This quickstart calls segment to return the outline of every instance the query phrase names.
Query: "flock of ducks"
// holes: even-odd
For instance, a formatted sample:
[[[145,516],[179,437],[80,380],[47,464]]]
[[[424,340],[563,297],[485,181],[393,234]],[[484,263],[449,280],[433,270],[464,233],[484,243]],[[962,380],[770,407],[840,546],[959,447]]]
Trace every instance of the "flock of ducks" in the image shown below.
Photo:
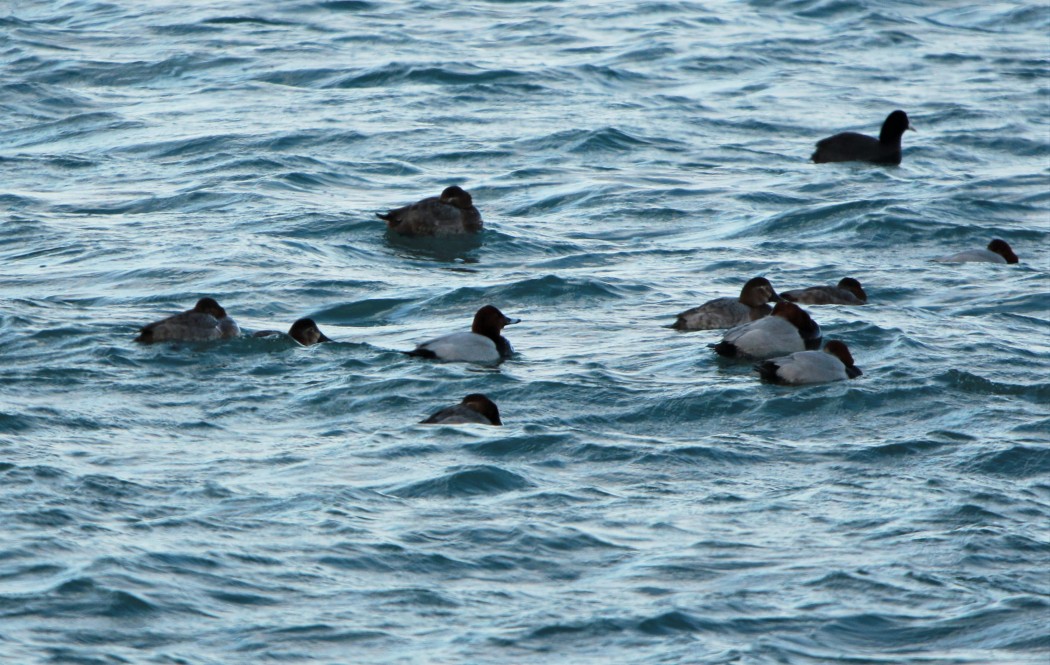
[[[679,314],[671,328],[681,331],[728,329],[719,343],[709,345],[720,356],[751,361],[761,380],[782,384],[798,385],[847,380],[862,375],[845,343],[840,340],[828,340],[821,351],[822,332],[819,325],[798,305],[864,305],[868,297],[858,280],[848,276],[835,284],[788,291],[777,294],[767,277],[756,277],[745,283],[738,297],[717,298]],[[448,236],[479,233],[484,225],[470,194],[458,186],[450,186],[437,195],[378,215],[393,233],[411,236]],[[505,326],[520,322],[488,304],[475,313],[470,331],[452,333],[421,343],[406,355],[455,362],[495,363],[510,357],[514,351],[502,332]],[[897,109],[885,119],[878,138],[849,131],[820,140],[811,158],[816,163],[855,161],[892,165],[901,163],[901,138],[906,130],[914,131],[905,112]],[[213,298],[201,298],[192,309],[144,326],[134,341],[142,343],[212,341],[240,336],[240,327]],[[498,406],[483,394],[468,394],[460,403],[438,411],[421,422],[425,424],[454,424],[475,423],[502,426]],[[1005,240],[993,239],[985,249],[969,250],[933,260],[943,262],[975,262],[1018,263],[1018,258]],[[287,333],[268,329],[254,333],[254,337],[285,336],[304,346],[330,341],[310,318],[296,320]]]

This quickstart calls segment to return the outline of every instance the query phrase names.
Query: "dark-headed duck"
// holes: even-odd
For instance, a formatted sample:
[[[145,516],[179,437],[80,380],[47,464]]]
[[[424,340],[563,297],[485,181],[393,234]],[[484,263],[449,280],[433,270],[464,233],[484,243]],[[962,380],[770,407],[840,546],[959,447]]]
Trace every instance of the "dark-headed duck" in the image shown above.
[[[300,344],[306,346],[326,342],[333,341],[322,333],[312,318],[302,318],[295,321],[287,333],[287,335]],[[283,332],[274,330],[264,330],[253,333],[253,337],[269,337],[286,335]]]
[[[757,359],[773,358],[800,351],[819,348],[822,335],[818,324],[803,310],[796,304],[787,301],[777,302],[770,316],[736,327],[727,331],[722,341],[712,347],[720,356]]]
[[[520,322],[520,319],[510,319],[494,306],[486,305],[478,310],[475,314],[470,332],[461,332],[448,334],[423,343],[412,351],[405,352],[409,355],[451,361],[476,362],[495,362],[508,357],[513,353],[510,343],[500,334],[504,326]]]
[[[994,239],[988,244],[987,249],[966,250],[953,255],[934,259],[939,262],[983,262],[1017,264],[1019,260],[1008,243],[1001,239]]]
[[[761,379],[774,383],[796,385],[822,383],[851,379],[861,375],[862,371],[855,366],[853,357],[844,342],[833,340],[826,342],[823,352],[812,350],[797,352],[787,356],[764,361],[753,366],[759,374]]]
[[[421,424],[464,424],[473,423],[498,426],[502,426],[498,406],[484,395],[476,393],[468,395],[458,404],[441,410],[433,414],[421,422]]]
[[[236,337],[240,331],[238,325],[214,299],[207,297],[200,299],[192,309],[149,324],[143,327],[134,341],[142,343],[153,343],[169,341],[183,341],[190,342],[205,341]]]
[[[672,328],[684,331],[729,328],[767,316],[773,310],[767,303],[781,300],[766,277],[756,277],[749,280],[743,287],[738,298],[728,297],[717,298],[679,314]]]
[[[812,305],[841,304],[848,305],[864,305],[867,301],[867,296],[858,280],[848,277],[840,280],[837,285],[818,286],[782,292],[781,297],[786,300],[798,303]]]
[[[412,204],[383,213],[377,213],[378,217],[386,221],[389,229],[401,235],[420,236],[441,236],[478,233],[482,230],[483,224],[480,214],[473,204],[471,195],[459,186],[451,186],[444,189],[439,197],[429,197]]]

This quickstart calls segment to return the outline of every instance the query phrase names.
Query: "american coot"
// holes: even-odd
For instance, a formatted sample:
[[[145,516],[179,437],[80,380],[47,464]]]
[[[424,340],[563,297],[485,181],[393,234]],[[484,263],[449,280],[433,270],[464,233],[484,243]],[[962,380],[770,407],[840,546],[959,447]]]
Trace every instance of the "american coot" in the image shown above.
[[[905,130],[915,130],[910,125],[907,114],[901,110],[895,110],[885,119],[878,139],[854,132],[843,132],[818,141],[816,150],[810,158],[817,163],[853,161],[862,161],[880,164],[896,165],[901,163],[901,138]]]

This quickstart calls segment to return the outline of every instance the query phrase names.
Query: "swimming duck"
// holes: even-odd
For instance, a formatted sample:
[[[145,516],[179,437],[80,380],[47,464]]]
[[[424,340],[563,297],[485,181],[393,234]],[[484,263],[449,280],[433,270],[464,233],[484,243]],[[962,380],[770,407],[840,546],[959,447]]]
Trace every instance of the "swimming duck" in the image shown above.
[[[722,341],[712,346],[717,354],[728,357],[759,359],[773,358],[804,350],[819,348],[822,334],[819,327],[804,310],[794,303],[783,301],[777,303],[769,316],[733,328],[726,332]]]
[[[135,341],[145,344],[168,341],[205,341],[236,337],[240,331],[238,325],[214,299],[208,297],[200,299],[192,309],[152,323],[143,327]]]
[[[502,425],[497,405],[484,395],[476,393],[467,395],[459,404],[443,409],[433,414],[421,422],[421,424],[462,424],[473,423],[498,426]]]
[[[1017,264],[1019,260],[1009,244],[1005,241],[1000,239],[994,239],[988,244],[987,249],[968,250],[949,256],[939,258],[934,260],[940,262],[983,262]]]
[[[816,163],[855,161],[863,161],[879,164],[896,165],[901,163],[901,137],[906,130],[912,130],[907,114],[901,110],[894,110],[884,121],[878,139],[854,132],[844,132],[823,139],[817,142],[817,149],[810,158]]]
[[[310,318],[301,318],[294,322],[286,335],[305,347],[318,343],[331,342],[332,340],[323,334],[319,329],[315,322]],[[268,337],[285,335],[285,333],[275,330],[264,330],[253,333],[253,337]]]
[[[810,350],[797,352],[787,356],[764,361],[753,365],[762,380],[774,383],[795,385],[823,383],[855,378],[863,373],[855,366],[853,357],[844,342],[832,340],[826,343],[823,351]]]
[[[853,305],[864,305],[867,301],[867,296],[858,280],[848,277],[840,280],[837,285],[819,286],[787,291],[780,294],[783,299],[793,302],[812,305],[838,304]]]
[[[728,297],[717,298],[679,314],[672,327],[677,330],[697,330],[729,328],[767,316],[773,309],[766,303],[780,300],[767,278],[757,277],[749,280],[743,287],[738,298]]]
[[[429,197],[404,207],[377,214],[379,218],[386,221],[389,229],[399,234],[415,236],[440,236],[477,233],[482,230],[483,224],[479,211],[474,207],[471,195],[459,186],[451,186],[444,189],[438,197]]]
[[[486,305],[478,310],[475,314],[470,332],[461,332],[448,334],[423,343],[412,351],[405,352],[407,355],[451,361],[476,362],[494,362],[509,357],[513,352],[510,343],[500,334],[504,326],[520,322],[520,320],[507,317],[498,309],[491,305]]]

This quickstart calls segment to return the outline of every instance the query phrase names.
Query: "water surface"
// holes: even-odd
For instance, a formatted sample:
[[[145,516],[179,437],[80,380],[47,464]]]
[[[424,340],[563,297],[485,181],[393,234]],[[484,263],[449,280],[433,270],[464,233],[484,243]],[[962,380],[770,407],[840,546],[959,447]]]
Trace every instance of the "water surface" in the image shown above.
[[[14,2],[0,9],[0,203],[0,505],[7,535],[0,545],[0,660],[12,663],[929,663],[1043,663],[1050,652],[1050,360],[1047,251],[1050,247],[1050,100],[1046,5],[839,1],[671,2],[267,2]],[[865,307],[810,307],[828,337],[846,340],[865,375],[856,381],[801,389],[761,385],[747,365],[719,361],[709,349],[718,332],[678,333],[668,328],[679,311],[737,291],[756,274],[783,290],[859,278],[871,298]],[[309,315],[338,343],[303,349],[279,338],[143,347],[131,343],[140,325],[187,308],[203,295],[213,296],[248,330],[280,328]],[[373,213],[436,194],[450,183],[469,189],[488,226],[479,242],[439,243],[388,238]],[[498,368],[424,362],[398,353],[436,335],[466,328],[476,308],[489,302],[523,321],[505,331],[518,353]],[[808,163],[815,140],[843,129],[873,134],[895,107],[912,117],[900,168]],[[506,427],[422,427],[415,422],[471,392],[485,392],[500,405]],[[1020,265],[932,264],[931,258],[983,245],[1004,237],[1021,257]]]

